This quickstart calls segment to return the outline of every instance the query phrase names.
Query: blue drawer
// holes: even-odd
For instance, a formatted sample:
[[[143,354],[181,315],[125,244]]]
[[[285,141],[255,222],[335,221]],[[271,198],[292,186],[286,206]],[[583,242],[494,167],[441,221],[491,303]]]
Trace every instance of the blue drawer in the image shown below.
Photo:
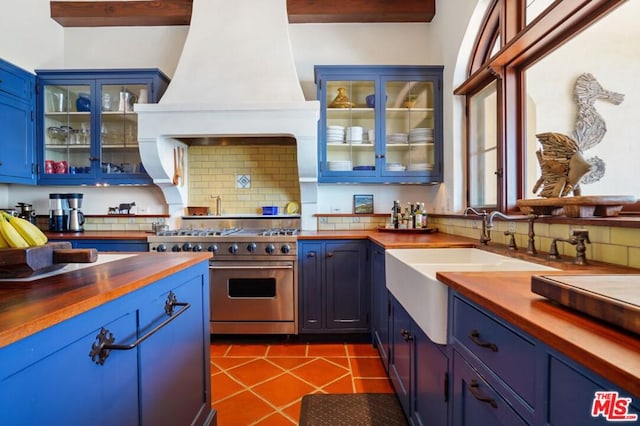
[[[534,406],[535,396],[536,349],[534,342],[500,323],[464,301],[455,297],[453,301],[453,319],[452,338],[462,351],[472,355],[480,361],[532,407]]]

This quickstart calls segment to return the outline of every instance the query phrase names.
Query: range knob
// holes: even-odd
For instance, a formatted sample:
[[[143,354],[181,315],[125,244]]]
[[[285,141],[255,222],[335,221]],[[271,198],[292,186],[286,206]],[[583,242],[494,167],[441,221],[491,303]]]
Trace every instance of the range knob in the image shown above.
[[[291,248],[290,247],[288,244],[285,244],[281,246],[281,253],[286,254],[288,254],[289,253]]]
[[[247,251],[251,253],[253,253],[257,250],[257,246],[256,243],[253,242],[247,245]]]
[[[163,242],[156,247],[156,251],[159,252],[165,252],[167,251],[167,247]]]
[[[201,252],[202,250],[203,249],[201,244],[195,244],[192,249],[193,252]]]
[[[177,252],[181,251],[181,247],[177,244],[173,245],[173,246],[171,250],[173,252]]]
[[[231,244],[228,249],[229,253],[233,254],[237,254],[239,250],[239,249],[237,244]]]
[[[182,246],[182,250],[186,252],[187,251],[191,251],[192,249],[192,244],[190,243],[184,243]]]
[[[215,244],[213,244],[209,246],[207,250],[210,252],[215,253],[218,251],[218,246]]]
[[[269,254],[273,254],[275,251],[276,250],[274,245],[272,244],[268,244],[265,249],[266,253]]]

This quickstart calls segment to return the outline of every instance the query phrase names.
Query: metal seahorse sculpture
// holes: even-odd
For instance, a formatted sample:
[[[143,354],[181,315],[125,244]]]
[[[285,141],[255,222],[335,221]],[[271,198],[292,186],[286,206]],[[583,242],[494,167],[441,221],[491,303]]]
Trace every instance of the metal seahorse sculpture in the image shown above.
[[[605,171],[605,162],[596,156],[585,160],[583,153],[601,142],[607,130],[604,119],[597,111],[594,106],[596,100],[606,101],[618,106],[624,99],[624,95],[603,89],[594,76],[588,73],[584,73],[577,78],[574,88],[574,94],[578,109],[574,132],[572,136],[551,132],[536,134],[543,149],[536,152],[541,171],[541,175],[533,188],[534,193],[546,198],[567,196],[571,192],[575,195],[581,195],[580,183],[592,183],[601,179]]]

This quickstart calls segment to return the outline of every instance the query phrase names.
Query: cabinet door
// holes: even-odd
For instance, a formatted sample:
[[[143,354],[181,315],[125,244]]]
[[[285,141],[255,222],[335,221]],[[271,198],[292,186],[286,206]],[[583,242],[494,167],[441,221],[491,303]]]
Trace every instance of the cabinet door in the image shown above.
[[[324,327],[323,315],[324,301],[323,281],[324,277],[323,268],[323,242],[301,241],[298,246],[299,250],[299,305],[300,331],[318,331]]]
[[[326,328],[334,330],[369,331],[369,310],[370,305],[368,285],[367,241],[327,241],[325,247],[325,256],[326,314]]]
[[[139,179],[148,178],[142,164],[138,146],[138,124],[137,115],[134,110],[134,104],[140,100],[147,102],[152,89],[149,79],[120,78],[120,79],[98,80],[98,98],[100,115],[99,126],[96,130],[99,134],[99,153],[101,160],[98,176],[103,179],[133,182]]]
[[[615,422],[627,422],[631,418],[640,419],[640,408],[637,404],[633,405],[634,399],[623,391],[617,389],[610,385],[598,383],[601,379],[589,376],[570,364],[551,355],[549,366],[549,398],[548,403],[549,411],[548,424],[561,426],[566,425],[603,425]],[[595,418],[592,414],[596,392],[605,392],[597,408]],[[628,403],[625,398],[632,399]]]
[[[106,251],[129,252],[148,252],[148,244],[146,241],[126,240],[117,240],[113,241],[103,240],[74,240],[73,243],[74,248],[96,248],[99,252]]]
[[[397,395],[400,401],[404,411],[409,419],[411,410],[411,394],[412,360],[413,356],[412,339],[411,333],[412,321],[411,317],[395,298],[391,297],[392,303],[391,344],[391,353],[389,367],[389,375]]]
[[[173,315],[180,315],[140,344],[141,425],[183,425],[192,424],[203,412],[208,411],[207,402],[207,383],[210,379],[208,372],[208,340],[204,341],[203,336],[208,334],[208,318],[203,318],[208,311],[203,302],[204,295],[209,293],[202,287],[208,284],[202,276],[197,276],[167,292],[159,294],[140,309],[140,335],[143,335],[170,317],[165,309],[174,296],[177,303],[189,303],[190,306],[173,306]],[[178,282],[183,279],[183,274],[176,274],[171,279]]]
[[[437,162],[435,138],[437,119],[436,111],[437,93],[437,80],[421,80],[400,76],[390,76],[383,79],[384,91],[386,98],[382,128],[382,136],[384,140],[384,152],[383,156],[385,163],[381,174],[394,182],[400,177],[404,178],[411,177],[418,181],[427,177],[435,177],[434,168],[441,166]]]
[[[412,335],[415,352],[414,357],[413,393],[412,423],[416,425],[425,425],[429,424],[440,425],[448,424],[447,419],[449,391],[448,358],[439,346],[432,342],[414,322]]]
[[[51,181],[59,183],[76,184],[85,184],[94,182],[99,158],[92,143],[95,125],[92,118],[91,107],[95,89],[94,81],[87,79],[70,81],[66,79],[43,80],[41,87],[38,103],[41,116],[38,132],[38,137],[42,142],[42,155],[40,181],[44,183]]]
[[[527,424],[500,395],[495,389],[491,387],[477,371],[463,359],[461,355],[454,351],[454,358],[453,365],[454,370],[453,381],[453,426],[470,425],[498,425],[511,426]]]
[[[389,326],[391,309],[389,295],[386,285],[385,274],[385,256],[384,249],[376,244],[372,244],[371,279],[372,301],[371,305],[372,315],[372,331],[373,339],[385,368],[388,372],[389,354]]]
[[[76,325],[69,327],[64,323],[23,340],[0,351],[0,363],[2,367],[0,377],[0,416],[4,425],[18,425],[58,424],[63,425],[138,425],[138,388],[137,351],[112,351],[102,366],[97,364],[88,356],[103,325],[117,338],[116,344],[129,339],[134,340],[136,335],[136,314],[129,314],[110,322],[95,324],[96,328],[76,338],[76,330],[85,330],[86,324],[94,321],[90,314],[70,321]],[[7,367],[18,364],[26,364],[7,376]],[[34,354],[41,353],[36,360],[29,360]],[[60,342],[70,341],[61,348],[57,348]]]
[[[12,97],[0,92],[0,144],[2,148],[0,152],[0,182],[31,184],[35,183],[34,138],[33,106],[27,101]]]

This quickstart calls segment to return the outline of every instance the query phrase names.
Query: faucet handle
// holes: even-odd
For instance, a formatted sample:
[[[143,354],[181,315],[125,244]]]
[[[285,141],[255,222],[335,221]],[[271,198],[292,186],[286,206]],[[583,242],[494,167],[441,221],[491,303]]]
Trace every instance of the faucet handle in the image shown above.
[[[576,238],[577,240],[581,240],[588,243],[591,243],[589,237],[588,230],[580,229],[575,229],[573,230],[572,231],[572,237]]]

